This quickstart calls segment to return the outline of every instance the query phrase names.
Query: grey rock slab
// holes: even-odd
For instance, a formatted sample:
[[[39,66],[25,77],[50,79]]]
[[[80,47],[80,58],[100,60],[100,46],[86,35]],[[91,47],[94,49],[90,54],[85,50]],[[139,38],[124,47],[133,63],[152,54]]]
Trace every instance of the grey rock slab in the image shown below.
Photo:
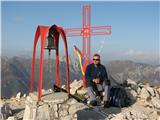
[[[65,102],[68,98],[68,97],[67,93],[61,92],[56,92],[58,93],[53,93],[46,95],[42,97],[43,102],[44,102],[51,103],[49,102],[59,104]]]

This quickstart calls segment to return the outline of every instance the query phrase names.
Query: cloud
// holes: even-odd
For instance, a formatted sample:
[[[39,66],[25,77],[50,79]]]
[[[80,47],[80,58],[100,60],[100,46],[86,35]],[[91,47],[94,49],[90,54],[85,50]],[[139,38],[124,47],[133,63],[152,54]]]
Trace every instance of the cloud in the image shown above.
[[[123,57],[133,60],[139,62],[145,63],[156,64],[160,64],[160,56],[159,55],[155,53],[155,54],[148,53],[140,51],[136,51],[136,50],[131,49],[127,51],[123,53],[122,52]]]
[[[147,54],[141,51],[138,51],[131,49],[124,53],[124,55],[136,56],[135,55],[137,56],[138,55],[145,55]]]

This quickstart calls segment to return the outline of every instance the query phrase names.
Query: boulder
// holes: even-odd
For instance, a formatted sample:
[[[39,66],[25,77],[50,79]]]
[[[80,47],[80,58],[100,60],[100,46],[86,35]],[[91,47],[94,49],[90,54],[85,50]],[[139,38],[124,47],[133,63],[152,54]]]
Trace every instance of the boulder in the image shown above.
[[[66,115],[68,116],[60,117],[60,120],[73,120],[72,117],[73,119],[73,115]]]
[[[155,98],[156,96],[159,100],[160,99],[160,95],[156,89],[154,90],[155,92]]]
[[[37,96],[32,93],[31,92],[29,96],[27,96],[25,103],[25,109],[23,117],[23,120],[35,120],[37,107],[37,103],[38,101]]]
[[[68,106],[69,105],[72,105],[77,103],[77,101],[75,99],[71,98],[67,101]]]
[[[155,95],[154,89],[152,87],[148,86],[147,85],[146,89],[149,93],[150,95],[154,97]]]
[[[141,88],[139,87],[138,87],[137,92],[138,96],[141,92]]]
[[[32,108],[32,106],[27,104],[26,104],[24,113],[23,118],[23,120],[35,120],[36,114],[36,108]]]
[[[155,108],[160,109],[160,99],[159,99],[155,97],[153,98],[152,98],[151,102]]]
[[[150,101],[146,101],[145,99],[143,106],[147,107],[151,107],[149,108],[153,107],[153,106]]]
[[[130,99],[131,97],[131,102],[134,103],[137,99],[137,94],[135,90],[131,90],[130,93],[131,94]]]
[[[59,105],[55,104],[53,106],[54,111],[58,111],[58,106]]]
[[[146,89],[144,88],[143,87],[140,94],[140,98],[145,100],[150,97],[150,95]]]
[[[114,117],[110,119],[106,118],[105,120],[127,120],[125,119],[123,114],[120,113],[118,114]]]
[[[22,92],[18,92],[16,96],[16,100],[19,101],[20,101],[21,93]]]
[[[69,107],[69,114],[73,114],[77,112],[77,111],[85,108],[87,107],[83,104],[81,103],[77,103]]]
[[[147,120],[150,118],[148,116],[144,111],[131,109],[132,110],[130,110],[123,112],[122,112],[118,114],[114,117],[111,119],[109,120]]]
[[[73,88],[77,90],[82,87],[82,80],[77,81],[79,80],[74,80],[70,85],[71,90]]]
[[[14,116],[10,117],[9,116],[7,120],[19,120]]]
[[[151,112],[149,115],[150,119],[153,120],[158,120],[158,117],[156,109],[155,111]]]
[[[61,109],[59,112],[59,117],[63,117],[68,115],[68,113],[67,109]]]
[[[127,79],[127,85],[131,87],[133,90],[137,91],[138,87],[138,84],[134,81],[130,79]]]
[[[76,94],[77,89],[74,87],[73,86],[70,90],[70,92],[72,95]]]
[[[26,98],[26,94],[25,95],[24,93],[23,98]]]
[[[66,89],[66,85],[62,85],[61,88]]]
[[[38,107],[36,115],[36,119],[33,120],[52,120],[50,117],[50,112],[47,104],[45,104],[43,105],[39,107]]]
[[[160,96],[160,88],[158,88],[157,91],[159,94]]]
[[[79,90],[77,90],[77,94],[80,95],[85,95],[87,92],[87,90],[83,88]]]

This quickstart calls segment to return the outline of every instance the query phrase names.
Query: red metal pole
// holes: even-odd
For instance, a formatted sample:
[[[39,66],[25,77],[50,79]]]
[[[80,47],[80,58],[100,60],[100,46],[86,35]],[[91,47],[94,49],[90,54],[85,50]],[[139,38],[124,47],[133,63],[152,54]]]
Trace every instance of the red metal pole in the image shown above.
[[[68,49],[66,36],[64,30],[61,28],[59,28],[59,31],[61,35],[64,42],[65,49],[66,59],[66,76],[67,88],[68,96],[70,93],[70,81],[69,70],[69,66],[68,53]]]
[[[59,39],[56,39],[56,84],[59,88],[60,86],[60,77],[59,64]]]
[[[87,14],[88,23],[87,26],[88,26],[88,30],[87,37],[88,35],[87,39],[87,43],[88,41],[87,46],[88,44],[87,49],[87,56],[89,64],[90,62],[90,55],[91,57],[90,52],[90,36],[91,38],[90,33],[90,6],[88,4],[87,9],[88,16]]]
[[[85,6],[83,6],[83,10],[82,21],[83,19],[82,23],[83,27],[82,25],[82,34],[83,38],[82,43],[82,54],[84,57],[85,51],[85,37],[84,36],[85,32],[84,34],[85,30],[85,18],[86,20],[85,13]]]
[[[42,27],[41,30],[41,41],[40,56],[40,66],[39,75],[38,90],[38,100],[41,100],[42,93],[42,89],[43,75],[43,70],[44,56],[44,45],[46,40],[46,36],[48,29],[46,29]]]
[[[38,39],[40,35],[40,29],[38,25],[36,32],[34,40],[33,51],[32,59],[31,70],[31,74],[30,87],[30,92],[32,93],[33,92],[34,80],[34,70],[35,66],[34,68],[35,64],[35,60],[36,52],[36,47]]]

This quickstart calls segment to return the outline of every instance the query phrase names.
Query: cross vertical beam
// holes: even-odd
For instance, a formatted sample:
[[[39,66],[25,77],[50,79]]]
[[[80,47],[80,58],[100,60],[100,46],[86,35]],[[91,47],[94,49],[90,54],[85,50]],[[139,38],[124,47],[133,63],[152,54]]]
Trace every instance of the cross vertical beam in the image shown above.
[[[85,56],[83,57],[87,59],[87,61],[90,61],[90,6],[88,5],[84,5],[83,8],[83,14],[82,18],[83,16],[82,21],[83,19],[82,24],[83,22],[82,31],[83,40],[82,43],[83,41],[82,45],[82,49],[83,47],[82,51],[82,55]]]

